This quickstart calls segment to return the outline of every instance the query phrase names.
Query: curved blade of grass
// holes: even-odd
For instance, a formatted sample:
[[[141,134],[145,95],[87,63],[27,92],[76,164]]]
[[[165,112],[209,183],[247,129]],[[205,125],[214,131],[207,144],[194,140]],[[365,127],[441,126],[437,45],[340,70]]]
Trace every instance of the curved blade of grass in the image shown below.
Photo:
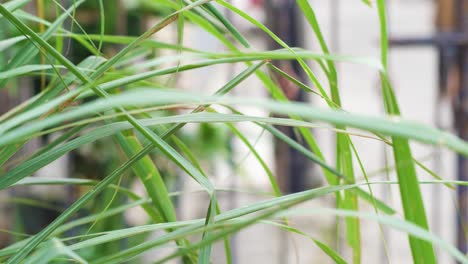
[[[12,12],[22,7],[31,1],[32,0],[12,0],[5,3],[3,4],[5,8]],[[0,19],[2,19],[4,17],[0,15]]]
[[[315,91],[309,87],[305,84],[295,78],[289,74],[272,64],[267,65],[273,70],[293,83],[298,87],[307,92],[313,93],[321,97],[322,99],[327,100],[326,98],[325,98],[319,93]],[[330,104],[335,104],[331,101],[327,102]]]
[[[106,234],[93,238],[88,239],[74,244],[70,246],[71,249],[76,250],[82,249],[88,247],[93,247],[103,243],[105,243],[116,240],[122,239],[144,233],[151,232],[159,230],[175,230],[178,228],[186,226],[203,221],[201,218],[196,220],[180,221],[175,222],[154,224],[127,228],[124,229],[111,231]]]
[[[18,37],[7,38],[9,39],[4,39],[0,41],[0,52],[2,52],[20,42],[27,39],[25,36],[16,36]]]
[[[46,244],[31,256],[28,260],[23,263],[28,264],[46,264],[52,262],[57,257],[61,255],[65,255],[69,257],[78,263],[84,264],[89,263],[74,252],[68,247],[59,240],[55,238],[46,243]]]

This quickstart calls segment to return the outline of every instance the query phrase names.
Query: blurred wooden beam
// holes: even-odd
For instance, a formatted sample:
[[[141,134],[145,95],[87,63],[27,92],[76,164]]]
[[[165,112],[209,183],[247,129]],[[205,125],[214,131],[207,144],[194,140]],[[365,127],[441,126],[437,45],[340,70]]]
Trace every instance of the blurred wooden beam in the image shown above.
[[[275,139],[275,158],[276,172],[281,189],[285,192],[298,192],[308,189],[311,181],[310,177],[312,168],[311,163],[305,156],[281,141]],[[298,47],[302,46],[302,39],[299,37],[303,31],[297,5],[295,0],[272,0],[263,2],[265,6],[268,27],[291,47]],[[284,77],[277,76],[277,80],[280,87],[289,100],[294,101],[306,101],[306,94],[298,87]],[[282,70],[295,77],[304,81],[300,67],[297,61],[274,61],[273,63]],[[291,127],[277,127],[284,133],[298,142],[303,142],[302,138]],[[269,38],[268,48],[273,49],[284,48]]]

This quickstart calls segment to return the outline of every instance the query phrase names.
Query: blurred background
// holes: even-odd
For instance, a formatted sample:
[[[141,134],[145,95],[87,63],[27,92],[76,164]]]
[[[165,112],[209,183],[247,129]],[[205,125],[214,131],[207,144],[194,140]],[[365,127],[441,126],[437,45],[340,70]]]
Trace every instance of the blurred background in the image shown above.
[[[466,0],[388,0],[388,8],[391,45],[390,62],[390,73],[404,117],[447,130],[467,139],[466,103],[462,104],[467,93],[468,81],[467,47],[468,41],[468,12]],[[242,192],[220,192],[219,199],[224,211],[269,197],[270,187],[265,171],[245,145],[221,126],[204,124],[185,127],[181,136],[203,162],[203,166],[217,188],[243,190]],[[332,53],[379,58],[379,24],[375,5],[370,7],[358,0],[310,0]],[[0,193],[1,209],[0,229],[30,234],[37,232],[82,194],[80,187],[33,187],[21,186]],[[233,237],[233,254],[235,263],[330,263],[330,259],[310,240],[281,231],[275,227],[259,224],[242,231]],[[277,142],[260,128],[252,124],[239,124],[238,127],[274,171],[284,193],[301,191],[324,184],[323,175],[312,163],[287,146]],[[301,47],[320,52],[320,48],[312,31],[298,10],[294,0],[230,0],[233,4],[264,23],[291,46]],[[457,245],[466,254],[466,238],[462,227],[467,223],[468,202],[466,189],[461,188],[456,192],[440,185],[422,185],[432,231],[443,239]],[[66,155],[37,173],[36,177],[65,177],[99,179],[117,165],[119,153],[103,140]],[[338,63],[339,79],[344,109],[351,112],[374,115],[383,115],[378,74],[373,68],[347,63]],[[105,0],[105,34],[138,36],[170,11],[157,5],[157,1],[145,0]],[[363,263],[407,263],[411,256],[406,234],[378,226],[375,222],[363,220]],[[161,169],[171,191],[180,191],[184,194],[176,198],[179,219],[204,218],[208,201],[205,195],[197,193],[199,187],[172,164],[155,153],[154,160]],[[177,74],[175,79],[158,79],[176,87],[208,94],[215,91],[243,69],[242,65],[221,65]],[[468,180],[466,161],[440,148],[413,144],[413,154],[416,159],[445,179]],[[379,141],[353,137],[368,177],[375,181],[395,180],[391,151]],[[332,245],[338,245],[339,251],[347,255],[344,237],[336,237],[336,217],[296,217],[291,220],[297,228]],[[16,93],[0,90],[0,114],[37,93],[40,88],[40,78],[22,78]],[[197,49],[216,52],[225,51],[225,47],[209,34],[187,22],[184,31],[184,45]],[[240,17],[227,13],[225,14],[253,44],[255,50],[279,49],[271,39]],[[88,33],[99,34],[99,9],[97,1],[89,1],[76,12],[76,19]],[[306,94],[290,83],[280,80],[281,87],[291,100],[302,101],[320,106],[325,104],[318,96]],[[334,153],[334,132],[324,128],[316,128],[314,132],[329,162],[333,165]],[[375,185],[374,194],[401,212],[398,186]],[[98,224],[110,229],[112,223],[131,225],[147,223],[146,214],[138,209],[133,209],[111,222]],[[268,97],[267,93],[258,80],[251,78],[234,90],[234,94],[247,96]],[[178,33],[174,24],[155,35],[155,40],[177,44]],[[67,49],[74,62],[79,62],[91,54],[70,39]],[[296,64],[284,61],[275,65],[309,84]],[[301,205],[305,208],[334,207],[333,196]],[[25,156],[52,139],[45,137],[29,143],[23,151]],[[224,252],[221,244],[213,251],[213,263],[224,263]],[[15,241],[15,235],[0,232],[0,248]],[[144,188],[135,181],[122,183],[144,196]],[[116,44],[105,44],[105,54],[112,54],[123,46]],[[144,255],[149,263],[156,254],[164,254],[165,248]],[[441,251],[438,256],[441,263],[452,263],[448,255]],[[34,1],[25,8],[26,12],[37,13],[37,6]],[[259,115],[268,115],[256,109],[245,108],[244,112]],[[434,179],[425,171],[419,170],[420,180]],[[154,49],[155,58],[170,51]],[[362,211],[374,211],[369,205],[361,203]],[[364,181],[361,171],[356,169],[357,181]],[[102,210],[103,205],[96,204],[89,212]],[[281,128],[288,135],[296,137],[291,129]],[[63,6],[71,5],[72,1],[61,0]],[[175,62],[162,62],[162,65],[171,65]],[[111,193],[102,199],[111,199]]]

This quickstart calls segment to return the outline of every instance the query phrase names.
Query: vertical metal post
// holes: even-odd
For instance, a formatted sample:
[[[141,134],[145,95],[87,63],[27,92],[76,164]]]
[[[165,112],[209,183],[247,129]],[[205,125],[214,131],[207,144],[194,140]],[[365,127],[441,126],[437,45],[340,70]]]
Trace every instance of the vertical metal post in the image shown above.
[[[280,184],[284,192],[296,192],[301,191],[307,188],[307,183],[306,179],[309,172],[310,164],[306,158],[296,150],[291,148],[286,144],[282,142],[276,141],[275,146],[276,170]],[[299,35],[302,29],[299,18],[301,17],[297,11],[297,7],[294,0],[272,0],[270,1],[265,1],[266,12],[268,19],[267,23],[270,29],[289,45],[293,47],[301,46],[301,42]],[[281,87],[290,100],[295,101],[305,101],[306,97],[303,91],[297,87],[286,84]],[[282,61],[280,62],[274,62],[278,67],[292,75],[301,79],[301,74],[298,62]],[[301,140],[291,128],[280,127],[279,129],[295,140],[301,142]],[[271,39],[268,46],[271,49],[283,48]]]
[[[300,153],[283,142],[275,139],[275,158],[276,172],[280,186],[283,192],[298,192],[307,189],[307,176],[309,175],[310,163],[305,156]],[[301,40],[298,36],[302,30],[300,19],[302,17],[297,10],[296,0],[268,0],[264,1],[266,10],[267,22],[269,28],[291,47],[301,46]],[[288,81],[279,78],[278,79],[279,85],[290,101],[305,101],[306,97],[303,91]],[[297,61],[274,61],[275,65],[294,77],[301,79],[301,73]],[[289,259],[289,249],[288,236],[285,232],[281,232],[279,242],[279,248],[278,263],[287,263]],[[277,127],[281,131],[298,142],[303,141],[297,135],[291,127]],[[283,48],[271,39],[268,44],[269,49]]]
[[[460,84],[458,88],[458,93],[453,98],[453,106],[455,118],[455,124],[458,136],[465,140],[468,140],[467,92],[468,92],[468,50],[465,45],[458,48],[458,65],[460,74]],[[457,192],[458,200],[459,214],[457,226],[458,230],[457,235],[457,245],[460,251],[467,253],[467,244],[466,229],[468,222],[468,186],[458,186]],[[457,0],[455,7],[456,21],[457,30],[464,34],[468,34],[468,14],[467,10],[468,6],[468,0]],[[468,181],[468,163],[466,157],[462,155],[458,155],[457,162],[458,180],[463,181]]]

